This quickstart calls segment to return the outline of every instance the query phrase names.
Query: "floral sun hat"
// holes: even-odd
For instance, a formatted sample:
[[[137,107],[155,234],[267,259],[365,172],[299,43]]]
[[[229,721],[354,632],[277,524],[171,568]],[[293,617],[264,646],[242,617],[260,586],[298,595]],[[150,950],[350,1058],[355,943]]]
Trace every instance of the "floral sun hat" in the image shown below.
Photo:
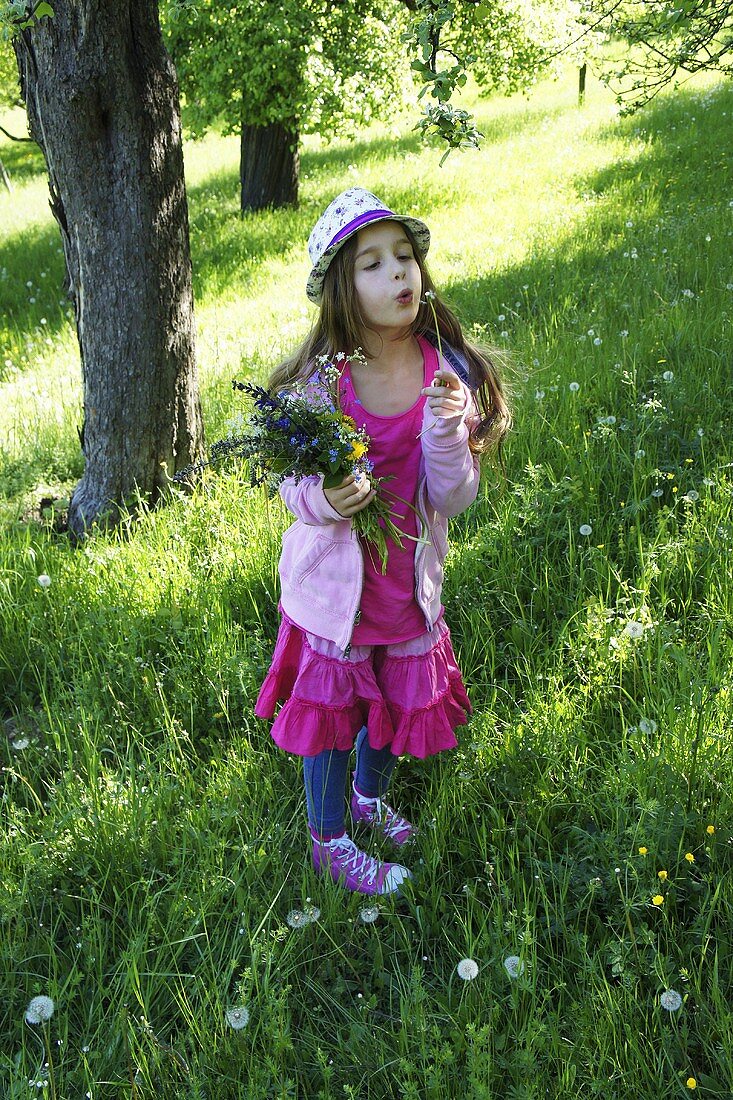
[[[376,221],[392,220],[403,223],[411,232],[422,257],[427,254],[430,242],[430,231],[424,223],[415,218],[396,214],[387,207],[373,194],[362,188],[354,187],[343,192],[332,201],[318,220],[309,238],[308,245],[309,256],[313,267],[307,282],[306,291],[308,298],[315,303],[320,302],[325,275],[332,260],[343,244],[365,226]]]

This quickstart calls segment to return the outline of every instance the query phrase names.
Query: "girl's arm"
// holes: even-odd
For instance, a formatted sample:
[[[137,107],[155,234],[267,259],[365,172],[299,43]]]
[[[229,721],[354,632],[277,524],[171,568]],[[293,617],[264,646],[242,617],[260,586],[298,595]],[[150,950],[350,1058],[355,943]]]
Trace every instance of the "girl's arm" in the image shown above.
[[[422,391],[428,398],[425,408],[421,441],[426,471],[428,499],[437,512],[448,518],[457,515],[468,508],[477,497],[480,475],[478,457],[472,454],[468,445],[470,427],[478,415],[473,396],[467,386],[452,372],[441,370],[436,376],[447,385],[428,387]]]

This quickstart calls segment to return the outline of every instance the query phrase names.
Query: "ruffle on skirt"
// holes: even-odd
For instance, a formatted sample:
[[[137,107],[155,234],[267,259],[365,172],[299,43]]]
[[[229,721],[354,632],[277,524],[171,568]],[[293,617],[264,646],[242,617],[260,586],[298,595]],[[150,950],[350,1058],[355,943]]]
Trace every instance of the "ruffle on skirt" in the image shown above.
[[[382,646],[358,648],[368,656],[347,660],[315,651],[304,632],[283,615],[271,666],[256,701],[255,712],[260,718],[273,718],[278,702],[283,702],[270,732],[278,747],[298,755],[311,756],[332,748],[351,750],[358,730],[366,724],[371,746],[378,749],[389,745],[393,755],[409,754],[420,759],[458,745],[453,730],[464,723],[471,707],[452,648],[449,630],[442,621],[435,629],[438,640],[425,654],[395,655],[392,650],[405,648]]]

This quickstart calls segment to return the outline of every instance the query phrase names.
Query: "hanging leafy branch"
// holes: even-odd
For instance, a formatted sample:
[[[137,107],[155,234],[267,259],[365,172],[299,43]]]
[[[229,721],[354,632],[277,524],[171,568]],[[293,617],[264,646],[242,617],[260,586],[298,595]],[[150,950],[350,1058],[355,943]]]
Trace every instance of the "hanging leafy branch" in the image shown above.
[[[680,73],[691,75],[697,72],[712,71],[733,76],[733,0],[622,0],[589,0],[585,19],[601,20],[607,31],[623,39],[629,46],[620,62],[605,74],[606,81],[615,87],[618,101],[627,114],[649,102],[668,85],[678,82]]]
[[[453,149],[469,147],[478,148],[482,135],[470,113],[449,103],[455,91],[466,84],[469,68],[476,62],[476,57],[470,54],[459,56],[452,49],[441,47],[441,32],[454,18],[455,8],[451,0],[418,0],[416,18],[409,32],[403,35],[403,40],[418,47],[419,54],[410,65],[423,81],[419,96],[419,100],[428,95],[437,101],[425,106],[420,120],[415,127],[424,138],[436,137],[445,143],[447,147],[440,161],[441,166]],[[439,56],[441,52],[453,60],[447,68],[439,68]]]

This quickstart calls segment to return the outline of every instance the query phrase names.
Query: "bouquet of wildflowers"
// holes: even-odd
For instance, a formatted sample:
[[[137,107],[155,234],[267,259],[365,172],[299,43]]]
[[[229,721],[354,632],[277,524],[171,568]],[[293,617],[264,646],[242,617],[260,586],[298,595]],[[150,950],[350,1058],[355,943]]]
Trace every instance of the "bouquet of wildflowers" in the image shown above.
[[[307,476],[322,475],[324,488],[337,487],[346,475],[369,476],[376,493],[368,505],[351,517],[353,529],[377,550],[382,573],[386,573],[388,536],[401,548],[405,534],[398,529],[392,519],[393,512],[380,490],[388,478],[374,478],[368,455],[369,437],[340,407],[338,384],[341,372],[346,363],[362,356],[359,350],[353,356],[337,355],[333,364],[324,356],[318,362],[316,371],[308,381],[273,395],[261,386],[233,380],[234,389],[247,395],[251,404],[248,414],[242,417],[230,437],[212,444],[209,461],[188,467],[177,474],[174,480],[184,481],[207,465],[217,467],[233,458],[246,459],[249,463],[252,483],[264,485],[273,495],[285,478],[292,477],[297,481]]]

